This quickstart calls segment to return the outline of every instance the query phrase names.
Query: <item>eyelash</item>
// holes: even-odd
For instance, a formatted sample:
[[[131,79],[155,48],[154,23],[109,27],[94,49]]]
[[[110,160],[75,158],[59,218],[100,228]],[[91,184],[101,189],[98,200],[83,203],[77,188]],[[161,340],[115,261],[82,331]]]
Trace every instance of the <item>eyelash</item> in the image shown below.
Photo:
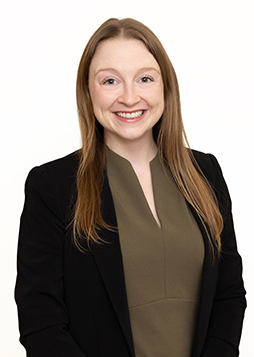
[[[145,83],[150,82],[150,81],[153,82],[154,80],[152,76],[146,75],[144,76],[142,76],[139,80],[139,82],[141,82]],[[109,77],[111,78],[107,78],[103,80],[102,84],[106,85],[109,84],[107,85],[112,85],[116,83],[117,81],[113,78]],[[109,83],[109,81],[114,81],[114,83]],[[143,81],[143,79],[146,79],[146,81],[144,82]],[[147,79],[149,80],[148,82]]]
[[[149,79],[149,81],[153,82],[154,81],[153,77],[152,77],[148,75],[144,75],[146,76],[142,76],[139,81],[142,81],[144,79]],[[146,81],[142,83],[148,83]]]
[[[110,84],[108,85],[112,84],[114,83],[108,83],[106,82],[112,81],[116,82],[116,80],[115,79],[110,77],[111,78],[107,78],[103,80],[102,84]]]

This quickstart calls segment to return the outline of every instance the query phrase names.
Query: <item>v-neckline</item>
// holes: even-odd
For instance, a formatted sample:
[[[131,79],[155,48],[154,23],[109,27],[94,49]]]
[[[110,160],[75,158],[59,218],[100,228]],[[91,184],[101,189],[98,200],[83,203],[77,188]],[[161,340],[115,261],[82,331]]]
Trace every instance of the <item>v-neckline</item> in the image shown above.
[[[153,198],[155,210],[158,220],[158,222],[150,206],[143,189],[140,181],[130,161],[120,155],[116,153],[112,150],[110,148],[106,147],[106,161],[107,163],[110,159],[110,162],[117,166],[117,168],[121,170],[121,172],[124,170],[128,171],[128,173],[133,175],[134,178],[135,176],[135,181],[137,182],[137,186],[142,195],[142,197],[146,205],[146,206],[150,213],[157,227],[161,232],[162,230],[162,225],[158,212],[156,205],[156,199],[154,191],[155,190],[154,185],[152,170],[152,164],[158,160],[158,152],[152,160],[150,160],[149,165],[151,177],[152,189]],[[116,189],[111,179],[110,185],[111,185]]]

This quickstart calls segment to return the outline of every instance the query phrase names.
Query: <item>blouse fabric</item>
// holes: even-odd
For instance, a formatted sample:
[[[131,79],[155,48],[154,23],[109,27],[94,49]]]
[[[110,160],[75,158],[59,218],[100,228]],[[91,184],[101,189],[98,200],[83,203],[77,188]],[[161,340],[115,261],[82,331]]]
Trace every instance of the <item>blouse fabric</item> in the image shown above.
[[[150,209],[138,179],[130,162],[107,148],[106,153],[107,173],[115,207],[123,261],[129,311],[136,357],[173,356],[190,357],[194,337],[200,294],[200,290],[204,257],[204,245],[202,236],[197,224],[185,200],[176,185],[169,168],[162,164],[158,155],[150,162],[150,166],[156,211],[160,221],[161,228],[157,223]]]

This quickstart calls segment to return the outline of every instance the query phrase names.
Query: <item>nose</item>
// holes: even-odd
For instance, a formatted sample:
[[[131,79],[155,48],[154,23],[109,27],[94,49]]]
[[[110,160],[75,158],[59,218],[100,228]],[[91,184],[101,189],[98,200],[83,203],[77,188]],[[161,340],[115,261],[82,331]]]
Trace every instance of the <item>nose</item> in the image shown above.
[[[139,94],[137,88],[135,88],[135,84],[129,84],[125,83],[122,88],[121,92],[118,98],[118,102],[127,106],[128,107],[132,107],[136,104],[140,102],[141,99]]]

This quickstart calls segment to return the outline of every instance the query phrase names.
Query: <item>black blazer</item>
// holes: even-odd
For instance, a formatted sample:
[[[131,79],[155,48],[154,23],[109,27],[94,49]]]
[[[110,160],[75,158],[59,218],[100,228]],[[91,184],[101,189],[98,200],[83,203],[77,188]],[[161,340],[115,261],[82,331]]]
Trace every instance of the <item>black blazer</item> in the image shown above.
[[[68,227],[70,213],[75,196],[75,178],[78,161],[78,152],[35,168],[30,172],[26,182],[26,198],[21,220],[18,250],[18,272],[15,295],[18,308],[21,337],[21,342],[26,348],[28,357],[134,357],[134,350],[128,308],[121,251],[118,234],[103,228],[100,232],[100,237],[109,243],[93,245],[91,253],[82,253],[73,246],[71,231]],[[205,247],[205,255],[200,303],[193,349],[192,357],[238,357],[238,348],[246,303],[242,277],[242,263],[237,250],[231,212],[231,204],[226,185],[219,166],[214,156],[194,152],[196,159],[205,175],[210,182],[217,196],[223,214],[225,227],[222,234],[223,252],[221,260],[211,263],[207,236],[199,219],[192,208],[193,213],[198,223],[203,236]],[[102,194],[102,213],[106,223],[117,226],[113,202],[106,174]]]

